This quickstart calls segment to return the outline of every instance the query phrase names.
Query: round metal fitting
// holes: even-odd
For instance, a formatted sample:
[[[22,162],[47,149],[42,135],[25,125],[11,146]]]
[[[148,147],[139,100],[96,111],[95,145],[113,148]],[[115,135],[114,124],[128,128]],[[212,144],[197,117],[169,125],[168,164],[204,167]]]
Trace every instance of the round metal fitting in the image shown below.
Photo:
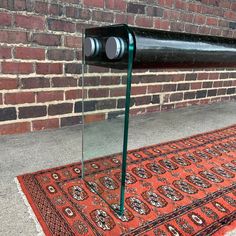
[[[105,48],[106,54],[107,57],[111,60],[118,59],[122,57],[124,53],[125,49],[125,44],[123,39],[118,37],[109,37],[106,42]]]
[[[88,37],[86,38],[85,39],[84,44],[84,48],[85,56],[88,57],[96,56],[99,52],[100,48],[99,41],[95,38]]]

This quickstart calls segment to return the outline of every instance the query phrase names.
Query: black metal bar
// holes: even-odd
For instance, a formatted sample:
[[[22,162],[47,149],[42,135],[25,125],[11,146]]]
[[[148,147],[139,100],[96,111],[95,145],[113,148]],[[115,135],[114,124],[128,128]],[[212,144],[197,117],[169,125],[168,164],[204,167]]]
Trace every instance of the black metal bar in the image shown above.
[[[212,36],[198,35],[191,34],[157,30],[132,27],[129,27],[135,42],[135,49],[133,68],[187,68],[231,68],[236,67],[236,39]],[[126,34],[125,25],[113,25],[110,26],[86,29],[86,38],[91,39],[96,39],[95,48],[96,46],[96,52],[92,55],[87,53],[86,59],[86,63],[93,65],[121,69],[127,69],[127,63],[128,51],[127,49],[128,35]],[[91,51],[87,43],[87,52],[92,52]]]

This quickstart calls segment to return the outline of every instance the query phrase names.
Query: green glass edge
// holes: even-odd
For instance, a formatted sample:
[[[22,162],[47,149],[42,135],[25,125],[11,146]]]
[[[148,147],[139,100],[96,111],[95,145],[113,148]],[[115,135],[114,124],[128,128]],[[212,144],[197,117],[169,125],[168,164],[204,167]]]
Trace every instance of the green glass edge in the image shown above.
[[[122,164],[122,169],[121,174],[122,172],[121,180],[120,203],[120,208],[119,210],[115,209],[98,193],[93,189],[108,205],[111,209],[115,211],[118,215],[122,216],[124,214],[125,190],[126,168],[127,167],[126,162],[127,158],[128,140],[129,119],[130,105],[131,84],[132,78],[133,59],[134,57],[134,41],[133,36],[128,26],[129,25],[123,25],[125,26],[128,33],[128,65],[127,76],[126,91],[125,114],[123,143]],[[92,188],[85,178],[84,153],[84,85],[85,61],[84,50],[82,46],[82,174],[81,176],[85,183]],[[85,33],[83,30],[82,37],[82,41],[84,41]]]
[[[84,154],[84,128],[85,130],[84,124],[85,126],[84,121],[84,81],[85,65],[86,67],[85,62],[85,57],[84,48],[82,45],[82,166],[81,168],[82,172],[81,170],[82,174],[81,172],[81,177],[83,180],[85,175],[85,171],[84,168],[85,170],[84,161],[85,163]],[[85,29],[82,29],[82,44],[83,46],[84,45],[85,35]]]
[[[126,176],[127,162],[126,164],[127,158],[128,138],[129,121],[130,103],[131,86],[132,76],[133,61],[134,55],[134,41],[133,36],[128,26],[126,25],[124,26],[127,28],[128,34],[128,66],[127,77],[126,92],[125,113],[125,117],[123,145],[122,164],[121,188],[120,197],[120,209],[118,213],[119,215],[123,215],[124,211],[125,193],[125,184]]]

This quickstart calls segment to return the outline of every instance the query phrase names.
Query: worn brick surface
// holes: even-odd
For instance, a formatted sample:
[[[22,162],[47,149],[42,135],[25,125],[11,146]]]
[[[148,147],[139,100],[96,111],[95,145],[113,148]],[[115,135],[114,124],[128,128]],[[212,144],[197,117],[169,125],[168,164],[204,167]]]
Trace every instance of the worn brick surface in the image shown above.
[[[236,38],[236,3],[231,0],[220,1],[216,0],[164,0],[154,1],[134,0],[130,1],[122,0],[62,0],[58,1],[40,0],[35,1],[21,0],[1,0],[0,6],[0,134],[12,134],[74,125],[82,123],[82,96],[84,99],[85,123],[107,119],[111,119],[124,113],[127,77],[123,71],[93,66],[89,66],[83,82],[82,79],[82,67],[81,63],[82,55],[82,30],[86,27],[93,27],[116,23],[157,29]],[[131,114],[136,115],[151,112],[156,112],[194,105],[233,100],[236,100],[236,72],[235,67],[229,70],[219,69],[204,70],[204,68],[197,70],[160,70],[156,69],[144,70],[135,70],[133,74],[131,96]],[[82,94],[82,85],[84,85],[84,91]]]

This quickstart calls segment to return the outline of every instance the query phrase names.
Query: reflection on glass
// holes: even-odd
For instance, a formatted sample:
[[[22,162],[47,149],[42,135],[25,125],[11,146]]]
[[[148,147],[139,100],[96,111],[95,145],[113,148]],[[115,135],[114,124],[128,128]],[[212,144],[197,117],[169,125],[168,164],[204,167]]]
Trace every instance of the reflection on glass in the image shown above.
[[[86,65],[85,57],[83,52],[83,79],[82,77],[83,95],[82,109],[83,115],[83,178],[92,191],[97,193],[108,205],[120,215],[122,215],[124,210],[125,179],[126,175],[126,162],[128,135],[129,109],[132,70],[133,54],[133,44],[131,35],[129,35],[128,44],[129,59],[128,60],[127,77],[121,76],[117,79],[121,82],[114,85],[109,85],[109,83],[101,83],[105,80],[113,80],[112,76],[108,73],[107,75],[96,72],[96,77],[91,71],[95,72],[97,68]],[[92,90],[101,95],[93,99],[89,96]],[[99,110],[106,111],[107,114],[99,113]],[[101,94],[105,89],[106,95]],[[94,79],[97,83],[90,83]],[[85,34],[83,34],[83,39],[85,38]],[[119,71],[124,74],[125,71]]]

